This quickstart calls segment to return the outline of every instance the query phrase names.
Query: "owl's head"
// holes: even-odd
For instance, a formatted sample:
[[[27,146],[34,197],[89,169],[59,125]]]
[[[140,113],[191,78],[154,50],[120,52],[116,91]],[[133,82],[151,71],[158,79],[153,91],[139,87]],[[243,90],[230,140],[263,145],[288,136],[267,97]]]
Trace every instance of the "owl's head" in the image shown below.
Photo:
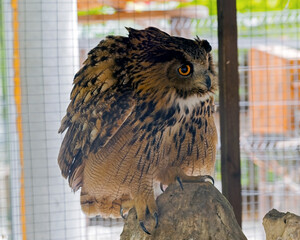
[[[157,98],[157,95],[164,96],[170,95],[174,97],[187,98],[191,96],[196,96],[204,100],[208,99],[214,94],[217,89],[217,79],[212,62],[211,47],[208,41],[197,38],[193,40],[172,36],[154,27],[151,27],[144,30],[136,30],[128,27],[129,35],[129,40],[131,48],[130,52],[130,56],[131,61],[129,65],[130,71],[128,74],[139,94],[152,95]]]

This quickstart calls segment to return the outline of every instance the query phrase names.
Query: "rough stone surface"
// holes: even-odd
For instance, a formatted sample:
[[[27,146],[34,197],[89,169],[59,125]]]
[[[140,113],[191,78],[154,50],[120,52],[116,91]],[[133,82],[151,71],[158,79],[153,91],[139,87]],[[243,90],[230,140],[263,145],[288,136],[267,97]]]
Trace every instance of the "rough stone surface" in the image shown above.
[[[150,215],[145,222],[146,227],[152,234],[148,235],[142,231],[136,218],[136,214],[133,208],[129,213],[121,236],[121,240],[148,240],[152,239],[167,240],[210,240],[242,240],[246,239],[236,220],[231,206],[225,197],[210,183],[183,183],[184,189],[182,190],[178,185],[174,184],[169,186],[164,193],[157,198],[157,203],[159,211],[159,226],[154,230],[154,219]]]
[[[300,240],[300,216],[298,216],[294,214],[289,212],[285,213],[277,211],[276,209],[273,209],[267,213],[264,217],[263,220],[263,224],[266,234],[266,240]]]

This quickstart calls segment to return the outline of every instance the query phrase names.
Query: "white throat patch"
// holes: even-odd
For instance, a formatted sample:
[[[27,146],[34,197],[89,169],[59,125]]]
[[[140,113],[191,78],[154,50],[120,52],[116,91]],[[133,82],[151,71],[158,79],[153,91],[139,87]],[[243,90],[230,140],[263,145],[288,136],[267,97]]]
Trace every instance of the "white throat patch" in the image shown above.
[[[192,112],[195,107],[200,105],[202,101],[203,102],[204,102],[211,97],[212,94],[208,93],[203,96],[200,97],[196,95],[187,97],[186,99],[181,98],[177,98],[174,103],[176,105],[178,104],[180,108],[180,113],[185,114],[186,114],[187,110],[190,114]]]

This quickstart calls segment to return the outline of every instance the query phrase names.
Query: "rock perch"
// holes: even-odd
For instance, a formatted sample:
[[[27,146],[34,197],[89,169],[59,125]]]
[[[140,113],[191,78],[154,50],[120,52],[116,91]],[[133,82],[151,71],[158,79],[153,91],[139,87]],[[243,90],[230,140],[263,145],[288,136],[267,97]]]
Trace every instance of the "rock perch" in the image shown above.
[[[298,216],[294,214],[289,212],[285,213],[277,211],[276,209],[273,209],[267,213],[263,219],[263,224],[266,234],[266,240],[300,240],[300,216]]]
[[[246,238],[236,220],[231,206],[227,200],[211,183],[206,182],[204,183],[183,183],[183,191],[179,185],[174,184],[169,186],[164,193],[156,199],[159,211],[159,224],[156,230],[154,228],[155,220],[149,216],[145,223],[146,228],[152,233],[149,235],[145,234],[139,226],[136,218],[136,214],[134,208],[129,212],[120,240],[167,240],[210,240],[244,240]]]

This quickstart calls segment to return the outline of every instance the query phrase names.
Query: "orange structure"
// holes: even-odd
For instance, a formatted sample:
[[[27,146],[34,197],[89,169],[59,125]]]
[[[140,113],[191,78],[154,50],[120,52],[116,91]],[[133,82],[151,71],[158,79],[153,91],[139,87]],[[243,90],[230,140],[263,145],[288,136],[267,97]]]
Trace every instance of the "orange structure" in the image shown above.
[[[282,135],[290,135],[296,126],[299,127],[299,109],[300,60],[300,51],[283,46],[259,46],[261,47],[251,48],[249,56],[249,65],[250,69],[249,74],[249,93],[251,130],[253,134]]]

